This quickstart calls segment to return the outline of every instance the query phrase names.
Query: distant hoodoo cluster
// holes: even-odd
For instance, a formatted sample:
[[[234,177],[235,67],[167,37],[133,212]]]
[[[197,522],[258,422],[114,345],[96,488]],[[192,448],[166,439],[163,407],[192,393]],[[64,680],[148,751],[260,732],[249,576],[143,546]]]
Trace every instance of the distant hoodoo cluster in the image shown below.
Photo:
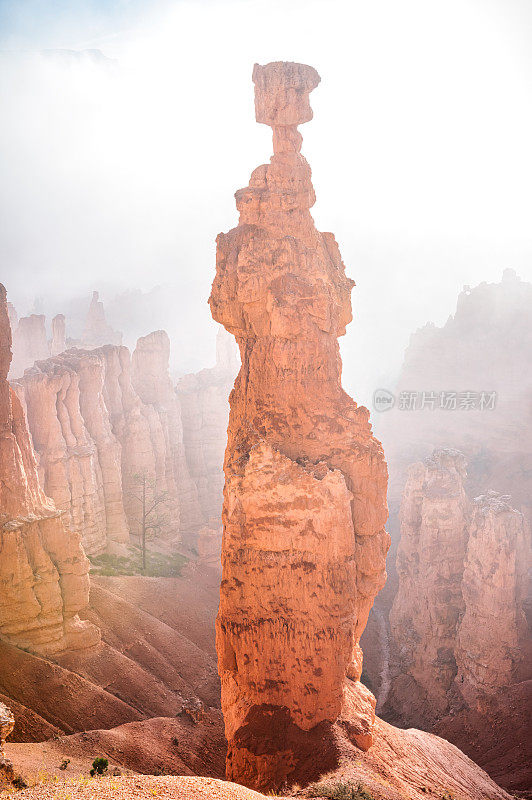
[[[254,68],[256,120],[273,127],[273,158],[253,172],[249,186],[236,192],[239,226],[217,238],[217,269],[210,299],[212,314],[238,341],[242,365],[231,396],[225,469],[223,572],[217,630],[217,648],[228,749],[227,777],[256,788],[277,788],[316,761],[316,742],[324,754],[334,723],[341,718],[352,739],[364,750],[371,746],[375,699],[359,681],[363,656],[358,643],[375,596],[385,583],[385,560],[390,538],[385,530],[387,470],[381,444],[372,436],[368,410],[357,406],[341,387],[341,364],[337,339],[352,319],[350,296],[354,282],[348,278],[333,234],[317,232],[309,210],[315,201],[309,165],[300,152],[302,139],[297,126],[312,119],[309,94],[321,80],[312,66],[278,62]]]
[[[530,529],[525,516],[511,505],[509,496],[491,490],[471,500],[466,492],[466,459],[460,451],[440,447],[427,459],[410,467],[401,506],[401,533],[397,561],[399,587],[390,615],[391,632],[398,658],[397,673],[393,680],[388,705],[393,718],[401,723],[430,726],[454,709],[463,707],[480,708],[487,699],[510,686],[532,678],[531,660],[532,650],[526,616],[527,593],[529,585],[528,571],[532,560]]]

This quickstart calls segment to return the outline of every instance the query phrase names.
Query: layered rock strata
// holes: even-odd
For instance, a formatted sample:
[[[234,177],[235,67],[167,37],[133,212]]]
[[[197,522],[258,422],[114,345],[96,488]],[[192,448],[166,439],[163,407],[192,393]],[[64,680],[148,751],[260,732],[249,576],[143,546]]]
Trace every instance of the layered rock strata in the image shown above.
[[[21,403],[6,381],[11,359],[11,331],[8,317],[5,288],[0,286],[0,576],[0,636],[10,642],[43,654],[56,653],[66,649],[87,647],[99,642],[99,631],[91,624],[80,621],[78,613],[87,606],[89,589],[88,562],[82,549],[79,536],[66,528],[61,514],[41,489],[38,478],[35,458]]]
[[[35,449],[39,455],[39,470],[44,489],[67,514],[69,527],[81,535],[86,552],[92,554],[103,551],[110,543],[125,543],[130,538],[123,503],[121,468],[121,447],[113,432],[104,394],[106,360],[103,353],[71,350],[56,357],[37,362],[15,386],[25,404],[28,423]]]
[[[362,657],[358,642],[376,594],[383,585],[389,537],[385,531],[387,470],[381,446],[372,436],[367,409],[358,406],[341,390],[341,364],[337,340],[352,317],[350,298],[353,281],[348,279],[333,234],[317,232],[309,210],[315,200],[309,165],[300,153],[298,125],[313,118],[308,96],[321,80],[313,68],[299,64],[278,62],[254,68],[256,119],[273,127],[274,154],[269,164],[255,169],[248,187],[235,193],[240,225],[217,239],[217,270],[210,299],[212,316],[237,338],[242,364],[231,397],[225,472],[221,597],[217,625],[217,649],[228,750],[227,776],[252,787],[273,788],[297,775],[299,765],[315,756],[317,744],[332,736],[331,727],[339,718],[361,748],[371,746],[375,699],[359,682]]]
[[[509,498],[492,491],[471,501],[465,493],[466,460],[457,450],[435,450],[431,458],[411,466],[401,506],[401,537],[397,559],[399,587],[390,615],[390,626],[398,662],[388,701],[390,718],[402,723],[430,726],[450,712],[465,707],[481,707],[484,701],[514,683],[530,678],[530,647],[524,610],[531,559],[530,532],[524,516],[510,505]]]
[[[35,448],[40,458],[39,469],[45,490],[68,515],[69,526],[81,535],[87,553],[94,554],[118,548],[129,542],[131,534],[135,543],[142,532],[142,488],[145,484],[147,509],[160,498],[157,520],[153,515],[148,522],[158,522],[157,534],[170,539],[179,539],[181,529],[203,524],[195,487],[189,475],[185,457],[179,405],[168,376],[169,341],[165,333],[161,331],[140,339],[132,360],[128,348],[110,345],[88,351],[72,349],[52,358],[38,362],[14,385],[23,400]]]

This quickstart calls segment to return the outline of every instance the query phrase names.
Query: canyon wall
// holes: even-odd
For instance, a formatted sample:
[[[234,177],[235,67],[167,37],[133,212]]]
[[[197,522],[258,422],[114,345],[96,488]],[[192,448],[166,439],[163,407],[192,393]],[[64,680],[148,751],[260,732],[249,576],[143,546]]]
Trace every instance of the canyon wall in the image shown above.
[[[214,367],[202,370],[198,373],[186,375],[179,380],[176,389],[181,407],[184,443],[189,471],[196,486],[204,520],[212,525],[220,519],[224,481],[223,466],[224,455],[227,442],[227,429],[229,417],[229,395],[239,369],[238,353],[233,337],[220,327],[216,341],[216,363]]]
[[[0,636],[9,642],[41,654],[54,654],[66,649],[87,648],[99,642],[99,632],[92,624],[81,621],[77,614],[87,606],[89,588],[88,563],[80,543],[80,536],[65,527],[62,514],[42,491],[38,478],[35,457],[21,404],[16,394],[10,388],[7,377],[11,360],[11,331],[7,307],[5,287],[0,286],[0,591]]]
[[[139,339],[132,355],[132,382],[135,390],[145,407],[149,409],[153,419],[150,423],[150,429],[154,432],[159,424],[164,441],[165,460],[161,464],[164,480],[159,479],[160,485],[166,485],[168,494],[176,498],[179,523],[178,529],[182,532],[197,528],[203,521],[198,498],[198,489],[194,475],[190,469],[184,442],[184,423],[181,407],[169,374],[170,340],[165,331],[157,331]]]
[[[482,703],[486,696],[496,695],[500,689],[532,678],[532,643],[525,613],[532,556],[529,526],[522,514],[512,507],[509,496],[491,491],[474,499],[462,583],[464,614],[457,629],[456,652],[457,674],[455,682],[467,705],[473,707]]]
[[[315,769],[330,745],[335,721],[342,719],[350,737],[364,750],[371,746],[375,700],[360,682],[362,655],[358,642],[376,594],[383,585],[389,537],[385,531],[387,471],[382,449],[371,433],[368,410],[357,406],[341,387],[341,364],[337,340],[352,317],[350,298],[353,281],[348,279],[333,234],[317,232],[309,210],[315,200],[309,167],[302,155],[298,125],[312,118],[308,97],[320,80],[315,70],[305,65],[280,62],[254,68],[256,119],[273,127],[273,158],[253,172],[249,186],[235,193],[240,225],[217,239],[216,275],[209,300],[213,317],[237,338],[242,365],[231,395],[223,511],[222,579],[217,627],[217,649],[228,750],[227,776],[257,788],[276,788],[286,780],[294,780],[310,762]]]
[[[514,684],[532,677],[530,641],[524,609],[531,558],[530,531],[524,515],[510,505],[510,498],[493,491],[471,500],[466,495],[466,460],[459,451],[443,449],[410,468],[400,511],[401,536],[397,558],[399,586],[390,615],[390,625],[397,658],[396,669],[387,703],[387,719],[409,725],[431,726],[450,713],[465,708],[480,708],[486,699]]]
[[[532,376],[529,366],[532,355],[532,284],[520,279],[512,269],[506,269],[499,283],[482,283],[474,288],[466,287],[459,296],[456,311],[441,328],[429,323],[412,335],[394,393],[396,405],[375,417],[376,428],[385,448],[390,474],[388,499],[392,526],[400,503],[409,465],[423,458],[435,448],[452,447],[461,451],[468,460],[468,492],[474,497],[490,487],[511,495],[513,504],[532,522],[532,455],[529,443],[532,439]]]
[[[35,448],[39,456],[39,469],[44,489],[67,514],[70,527],[80,534],[87,554],[97,554],[107,549],[115,550],[128,543],[131,535],[138,542],[142,525],[142,494],[144,490],[147,510],[157,501],[157,516],[150,516],[149,523],[157,523],[157,535],[169,541],[179,541],[182,532],[203,525],[203,517],[198,503],[196,487],[189,474],[185,453],[179,404],[168,374],[169,340],[162,330],[140,339],[132,358],[126,347],[109,345],[88,351],[73,349],[35,364],[14,386],[23,401]]]

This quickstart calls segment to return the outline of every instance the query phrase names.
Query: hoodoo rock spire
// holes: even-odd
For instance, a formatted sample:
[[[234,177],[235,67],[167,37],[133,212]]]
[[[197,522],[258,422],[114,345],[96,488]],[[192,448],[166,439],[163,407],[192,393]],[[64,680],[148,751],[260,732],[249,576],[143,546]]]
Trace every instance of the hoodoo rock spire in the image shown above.
[[[354,282],[348,278],[333,234],[317,232],[309,210],[315,201],[309,164],[300,153],[302,138],[296,126],[313,119],[308,96],[321,80],[314,68],[302,64],[279,62],[254,66],[256,120],[273,128],[274,156],[252,173],[250,185],[235,194],[240,219],[237,227],[217,238],[217,267],[210,302],[213,317],[236,337],[243,362],[230,399],[231,407],[225,463],[223,573],[217,628],[217,649],[228,750],[227,777],[256,788],[270,789],[334,765],[334,724],[340,719],[353,741],[364,750],[371,746],[375,699],[359,681],[363,657],[358,643],[376,594],[384,584],[389,537],[385,530],[387,471],[381,444],[372,436],[368,409],[358,406],[341,388],[341,364],[338,341],[352,318],[350,295]]]

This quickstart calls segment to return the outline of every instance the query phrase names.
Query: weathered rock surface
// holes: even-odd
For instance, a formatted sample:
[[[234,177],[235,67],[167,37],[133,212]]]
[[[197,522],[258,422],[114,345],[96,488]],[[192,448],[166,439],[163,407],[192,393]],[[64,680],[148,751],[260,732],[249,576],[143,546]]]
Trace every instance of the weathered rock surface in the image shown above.
[[[359,682],[362,657],[358,643],[374,598],[385,581],[385,559],[390,539],[385,531],[387,471],[382,449],[371,433],[367,409],[358,407],[341,389],[338,339],[351,319],[351,288],[334,236],[317,232],[309,211],[315,200],[308,163],[300,154],[301,138],[296,126],[312,117],[307,95],[320,81],[315,69],[304,65],[279,62],[254,68],[256,119],[273,127],[274,154],[270,163],[254,170],[248,187],[235,193],[240,219],[238,227],[217,238],[217,271],[210,300],[212,314],[238,341],[242,364],[230,401],[231,406],[225,462],[223,572],[217,630],[217,648],[228,749],[227,776],[253,787],[272,788],[297,775],[299,766],[315,757],[318,741],[330,740],[333,723],[340,718],[354,741],[365,750],[371,744],[375,700]]]
[[[8,317],[5,288],[0,286],[0,575],[0,636],[6,640],[40,653],[55,653],[70,648],[84,648],[99,642],[99,632],[93,625],[80,621],[78,614],[88,604],[88,562],[81,547],[79,535],[66,530],[61,514],[39,486],[35,457],[21,404],[6,380],[11,359],[11,331]]]
[[[169,340],[165,333],[160,331],[140,339],[132,359],[126,347],[109,345],[91,350],[72,349],[35,364],[14,386],[24,403],[35,449],[39,455],[39,469],[44,489],[67,514],[70,527],[81,535],[86,552],[92,554],[119,547],[140,534],[142,519],[142,486],[145,481],[147,509],[158,498],[164,498],[158,507],[159,535],[178,540],[182,531],[203,523],[195,486],[189,475],[185,454],[179,404],[168,375]]]
[[[12,785],[15,775],[11,761],[5,757],[4,745],[6,739],[11,733],[14,726],[14,717],[10,709],[0,701],[0,791],[4,789],[8,786]]]
[[[466,558],[462,579],[462,592],[465,610],[457,630],[456,653],[457,670],[456,684],[467,705],[471,708],[483,703],[484,697],[497,694],[503,688],[532,677],[532,646],[524,610],[528,585],[528,573],[532,563],[530,531],[524,516],[510,505],[510,497],[492,491],[475,499],[470,523]]]
[[[12,731],[14,726],[14,716],[7,706],[0,702],[0,759],[4,758],[4,747],[5,741]]]
[[[82,348],[89,349],[96,348],[110,344],[118,346],[122,344],[122,334],[114,329],[107,323],[103,303],[99,298],[99,293],[94,290],[87,314],[80,344]]]
[[[491,491],[471,502],[465,493],[466,463],[463,454],[452,450],[436,450],[430,458],[411,467],[401,508],[401,537],[397,560],[399,587],[390,615],[390,627],[399,661],[387,704],[390,719],[406,724],[429,726],[461,708],[481,709],[488,699],[511,685],[532,677],[529,636],[524,610],[531,559],[530,532],[524,516],[510,505],[510,498]]]
[[[228,334],[224,328],[220,328],[217,336],[216,349],[216,365],[212,368],[204,369],[197,373],[186,375],[178,382],[176,389],[181,407],[183,426],[183,437],[189,471],[197,489],[198,497],[204,521],[212,525],[214,519],[219,520],[221,512],[224,480],[223,467],[224,454],[227,442],[227,431],[229,416],[229,395],[239,368],[238,352],[233,337]]]

